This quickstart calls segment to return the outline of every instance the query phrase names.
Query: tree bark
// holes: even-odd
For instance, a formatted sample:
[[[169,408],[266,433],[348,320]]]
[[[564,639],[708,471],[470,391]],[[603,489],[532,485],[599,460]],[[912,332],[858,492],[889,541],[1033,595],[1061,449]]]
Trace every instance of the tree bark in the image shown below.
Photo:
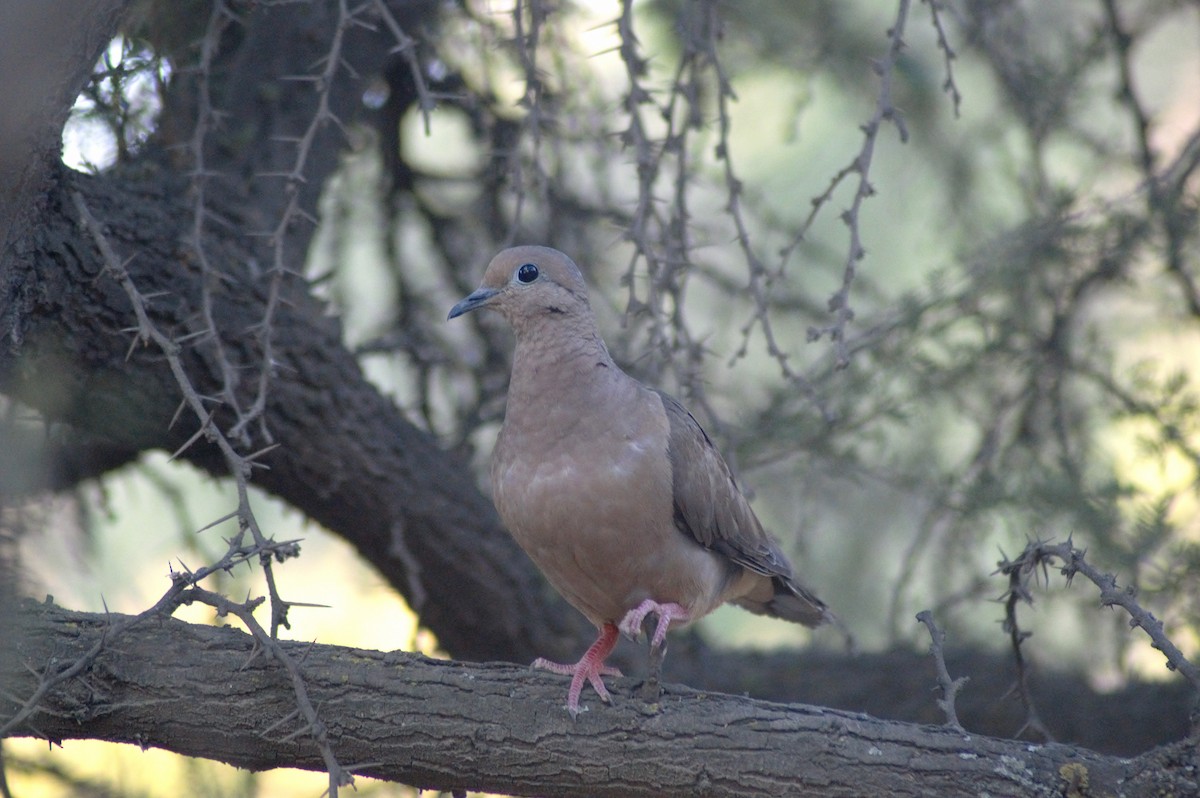
[[[388,653],[302,643],[283,644],[298,661],[341,763],[359,763],[356,773],[438,790],[469,789],[540,796],[725,796],[802,794],[812,796],[989,794],[995,796],[1127,795],[1196,794],[1197,747],[1183,743],[1133,759],[1104,756],[1079,748],[1001,740],[936,727],[887,722],[864,715],[799,705],[780,705],[668,685],[657,703],[643,703],[631,679],[613,679],[616,705],[605,706],[586,693],[587,711],[573,722],[563,708],[564,678],[511,665],[466,665],[398,652]],[[59,685],[20,733],[55,739],[95,738],[163,748],[255,770],[287,766],[319,770],[324,766],[311,741],[292,718],[294,698],[285,672],[241,631],[157,619],[134,626],[104,650],[84,676]],[[1,720],[13,715],[13,696],[30,695],[46,666],[75,659],[121,617],[74,613],[48,605],[26,604],[19,617],[19,639],[0,660]]]

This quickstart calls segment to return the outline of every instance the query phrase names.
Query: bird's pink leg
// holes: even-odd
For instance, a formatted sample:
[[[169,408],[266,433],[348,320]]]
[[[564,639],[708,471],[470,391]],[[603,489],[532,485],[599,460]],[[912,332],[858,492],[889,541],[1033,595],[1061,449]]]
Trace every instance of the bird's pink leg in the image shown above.
[[[552,662],[541,657],[532,663],[532,667],[566,675],[572,675],[572,679],[568,694],[567,708],[573,719],[580,713],[579,701],[584,681],[588,681],[604,703],[611,703],[611,698],[602,680],[602,676],[622,676],[618,669],[602,664],[615,647],[618,640],[618,628],[611,623],[606,623],[602,628],[599,636],[578,662],[572,665]]]
[[[658,614],[658,622],[651,643],[652,648],[658,649],[665,639],[667,631],[672,621],[687,621],[692,618],[685,608],[676,603],[659,604],[651,599],[646,599],[637,607],[631,610],[625,615],[620,624],[620,631],[632,639],[636,640],[640,633],[642,624],[646,616],[652,612]]]

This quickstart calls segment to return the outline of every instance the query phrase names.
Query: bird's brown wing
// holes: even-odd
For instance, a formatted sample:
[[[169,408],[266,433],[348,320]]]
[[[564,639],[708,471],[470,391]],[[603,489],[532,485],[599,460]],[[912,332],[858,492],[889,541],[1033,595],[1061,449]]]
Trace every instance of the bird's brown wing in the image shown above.
[[[673,396],[657,391],[669,420],[668,456],[672,467],[674,518],[677,528],[703,546],[727,558],[731,563],[771,579],[775,596],[764,602],[747,600],[737,602],[751,611],[773,615],[814,626],[831,618],[824,603],[795,580],[792,566],[775,541],[764,529],[737,485],[727,464],[696,419]]]

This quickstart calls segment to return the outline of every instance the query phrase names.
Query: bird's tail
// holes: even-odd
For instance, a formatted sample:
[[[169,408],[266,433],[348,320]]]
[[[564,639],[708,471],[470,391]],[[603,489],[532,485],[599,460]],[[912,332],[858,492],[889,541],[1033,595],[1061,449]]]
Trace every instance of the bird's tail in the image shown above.
[[[844,622],[821,600],[810,590],[793,579],[781,576],[773,576],[771,580],[773,590],[770,599],[758,600],[749,596],[734,600],[734,604],[756,614],[767,615],[812,627],[828,624],[837,628],[844,637],[848,651],[854,649],[853,637]]]

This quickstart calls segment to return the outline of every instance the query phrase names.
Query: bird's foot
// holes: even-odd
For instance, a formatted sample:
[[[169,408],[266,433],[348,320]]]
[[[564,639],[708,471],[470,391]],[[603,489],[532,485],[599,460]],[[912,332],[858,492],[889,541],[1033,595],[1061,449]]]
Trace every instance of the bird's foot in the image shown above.
[[[637,640],[645,617],[651,613],[657,614],[658,620],[651,642],[652,649],[657,649],[662,645],[669,627],[672,621],[690,621],[691,617],[687,610],[677,603],[671,603],[659,604],[651,599],[647,599],[626,614],[620,623],[620,631],[632,640]]]
[[[603,682],[602,676],[622,676],[621,672],[616,668],[604,665],[604,661],[616,645],[618,638],[617,627],[610,623],[604,625],[597,639],[589,648],[578,662],[573,664],[563,664],[539,658],[532,663],[532,667],[566,675],[571,675],[572,679],[568,694],[567,709],[574,720],[582,710],[579,701],[584,682],[590,683],[602,701],[611,704],[611,697]]]

